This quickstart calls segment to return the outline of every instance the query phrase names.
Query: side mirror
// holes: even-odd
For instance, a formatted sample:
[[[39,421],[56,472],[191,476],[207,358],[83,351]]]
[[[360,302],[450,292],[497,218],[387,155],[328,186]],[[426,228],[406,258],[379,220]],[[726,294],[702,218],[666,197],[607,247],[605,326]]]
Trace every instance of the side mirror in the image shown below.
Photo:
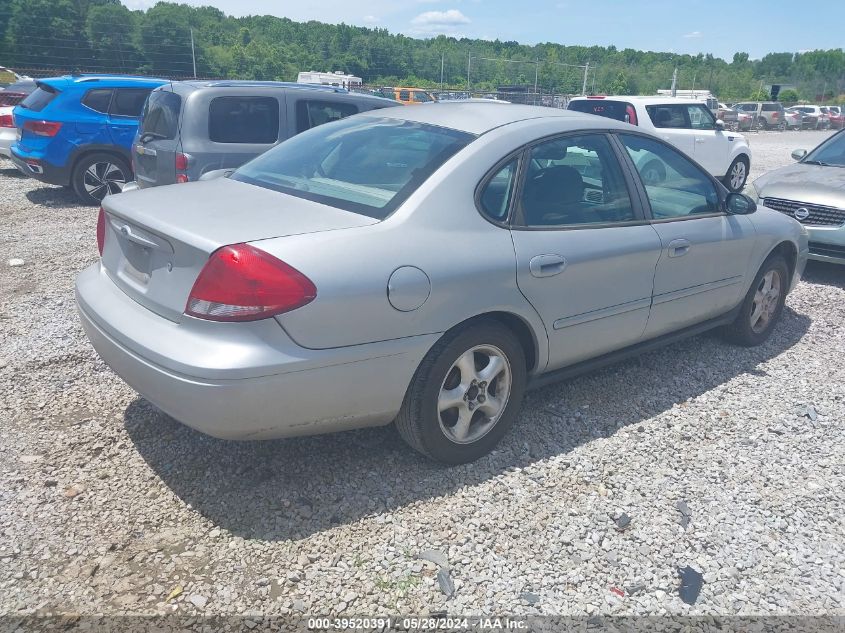
[[[755,212],[757,208],[756,204],[749,196],[738,193],[729,193],[726,199],[726,208],[728,213],[734,215],[747,215]]]
[[[200,181],[204,181],[211,180],[223,177],[228,177],[236,170],[232,168],[228,169],[219,169],[206,172],[201,175],[199,179]]]
[[[716,131],[724,131],[725,127],[725,122],[721,119],[717,119],[715,123],[715,127]]]
[[[791,156],[794,160],[799,161],[803,159],[808,153],[806,149],[795,149],[791,154]]]

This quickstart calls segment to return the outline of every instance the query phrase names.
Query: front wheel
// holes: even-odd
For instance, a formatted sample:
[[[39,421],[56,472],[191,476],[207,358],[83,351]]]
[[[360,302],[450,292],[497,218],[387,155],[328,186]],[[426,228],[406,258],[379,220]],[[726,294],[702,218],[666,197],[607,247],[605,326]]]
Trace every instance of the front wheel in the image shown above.
[[[784,305],[789,282],[789,271],[786,261],[779,255],[773,255],[768,258],[761,267],[743,302],[736,320],[724,329],[724,333],[727,339],[737,344],[748,347],[759,345],[768,339],[781,315]]]
[[[500,440],[514,422],[523,396],[527,375],[524,350],[516,336],[503,325],[492,319],[469,323],[445,335],[425,356],[412,380],[395,423],[400,434],[409,445],[430,458],[449,464],[459,464],[473,461],[488,453]]]
[[[78,161],[72,173],[71,184],[78,197],[85,205],[98,206],[107,195],[121,192],[126,183],[131,180],[131,169],[125,160],[117,156],[104,153],[96,153],[84,157]]]
[[[723,184],[732,192],[741,192],[745,185],[748,177],[749,166],[747,159],[739,155],[731,164],[726,175],[723,180]]]

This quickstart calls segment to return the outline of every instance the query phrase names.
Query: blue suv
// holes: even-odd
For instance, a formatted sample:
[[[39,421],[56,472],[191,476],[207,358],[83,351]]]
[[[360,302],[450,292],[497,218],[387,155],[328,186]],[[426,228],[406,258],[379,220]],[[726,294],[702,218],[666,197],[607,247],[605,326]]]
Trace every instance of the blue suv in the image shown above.
[[[11,148],[12,159],[20,170],[27,175],[48,183],[72,187],[83,203],[97,205],[107,194],[120,192],[124,184],[133,180],[131,148],[145,100],[153,89],[164,84],[167,80],[136,77],[97,75],[78,75],[38,80],[36,89],[15,108],[14,117],[19,136]]]

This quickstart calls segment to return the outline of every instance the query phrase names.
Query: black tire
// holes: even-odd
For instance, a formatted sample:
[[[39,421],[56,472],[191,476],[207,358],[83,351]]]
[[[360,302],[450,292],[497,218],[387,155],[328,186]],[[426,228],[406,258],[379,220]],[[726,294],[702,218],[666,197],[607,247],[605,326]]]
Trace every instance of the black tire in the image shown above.
[[[77,161],[72,173],[71,184],[79,200],[84,204],[94,206],[99,205],[106,195],[121,192],[123,185],[132,180],[132,170],[125,160],[117,155],[106,153],[92,153],[84,156]]]
[[[525,353],[517,337],[504,325],[492,319],[484,319],[470,322],[444,335],[427,354],[418,368],[410,384],[395,424],[402,438],[414,449],[434,460],[449,464],[459,464],[472,462],[490,452],[514,423],[524,394],[527,376]],[[438,404],[442,390],[457,370],[459,379],[462,373],[456,366],[457,361],[472,349],[490,347],[502,352],[507,360],[506,368],[510,375],[510,393],[496,421],[485,420],[481,406],[470,414],[469,428],[483,431],[486,424],[492,425],[475,440],[459,443],[449,436],[448,424],[442,419],[450,413],[458,414],[457,410],[447,409],[441,414]],[[491,389],[500,387],[492,381],[481,393],[488,398]],[[484,357],[480,352],[472,358]]]
[[[782,313],[790,281],[788,265],[783,257],[779,255],[771,255],[763,264],[757,274],[741,306],[739,313],[734,322],[724,328],[723,333],[726,339],[736,344],[747,347],[753,347],[761,344],[769,338]],[[757,294],[763,285],[764,279],[769,272],[779,275],[779,290],[777,298],[771,303],[772,309],[770,316],[762,327],[753,327],[752,322],[752,317],[758,303]],[[761,325],[758,320],[757,325]]]
[[[758,121],[758,126],[757,126],[759,131],[764,131],[768,129],[767,121],[766,120],[763,116],[759,116]]]
[[[722,182],[729,191],[734,192],[741,192],[743,189],[747,181],[750,167],[748,159],[744,156],[738,156],[730,165],[726,175],[723,177]],[[739,165],[742,165],[743,173],[741,177],[741,183],[738,179],[735,185],[734,182],[734,172],[740,169]]]

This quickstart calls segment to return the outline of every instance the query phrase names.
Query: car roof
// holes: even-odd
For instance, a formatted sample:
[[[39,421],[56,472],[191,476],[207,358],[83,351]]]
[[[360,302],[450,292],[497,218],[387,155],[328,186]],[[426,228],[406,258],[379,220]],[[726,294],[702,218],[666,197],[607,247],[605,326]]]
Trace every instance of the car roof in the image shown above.
[[[569,101],[595,101],[599,102],[603,100],[615,101],[626,101],[643,105],[654,105],[677,104],[688,105],[691,103],[704,103],[707,98],[686,98],[655,95],[650,96],[636,95],[608,95],[605,96],[574,97]]]
[[[394,100],[365,93],[351,92],[347,89],[329,85],[271,81],[235,80],[184,80],[186,81],[170,82],[176,92],[182,92],[186,90],[193,92],[198,90],[207,89],[233,90],[238,89],[257,89],[306,91],[320,93],[333,93],[391,105],[398,104]]]
[[[531,119],[563,119],[570,123],[573,130],[594,128],[601,129],[613,128],[630,129],[629,125],[606,118],[578,112],[554,108],[489,102],[482,103],[478,102],[466,103],[459,101],[430,102],[411,108],[390,108],[367,112],[357,115],[387,118],[423,123],[479,135],[508,124]]]
[[[46,84],[56,89],[61,90],[76,86],[89,87],[108,87],[112,88],[133,87],[156,87],[165,84],[169,80],[147,77],[115,75],[102,75],[87,74],[83,75],[68,75],[35,80],[40,84]]]

